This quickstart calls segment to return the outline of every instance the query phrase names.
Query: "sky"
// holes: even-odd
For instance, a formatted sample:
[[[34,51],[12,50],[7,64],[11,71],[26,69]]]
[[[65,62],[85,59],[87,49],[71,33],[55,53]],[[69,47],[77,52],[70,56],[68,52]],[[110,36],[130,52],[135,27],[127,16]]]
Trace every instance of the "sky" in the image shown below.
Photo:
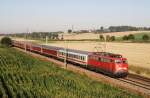
[[[97,29],[101,26],[107,27],[112,25],[115,26],[122,25],[141,26],[145,26],[150,27],[150,0],[0,0],[0,33],[26,32],[28,31],[33,32],[41,32],[66,31],[74,26],[74,30],[85,29]]]

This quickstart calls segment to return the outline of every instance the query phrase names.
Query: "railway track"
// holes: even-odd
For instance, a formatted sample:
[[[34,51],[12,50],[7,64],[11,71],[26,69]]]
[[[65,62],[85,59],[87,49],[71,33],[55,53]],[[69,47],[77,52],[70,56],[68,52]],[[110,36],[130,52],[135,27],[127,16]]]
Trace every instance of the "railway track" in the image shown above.
[[[134,74],[129,73],[129,74],[126,78],[122,78],[116,79],[120,81],[121,81],[130,85],[133,85],[133,87],[136,87],[140,90],[138,91],[142,90],[145,91],[145,95],[146,93],[149,97],[148,98],[150,97],[150,78],[148,78]]]

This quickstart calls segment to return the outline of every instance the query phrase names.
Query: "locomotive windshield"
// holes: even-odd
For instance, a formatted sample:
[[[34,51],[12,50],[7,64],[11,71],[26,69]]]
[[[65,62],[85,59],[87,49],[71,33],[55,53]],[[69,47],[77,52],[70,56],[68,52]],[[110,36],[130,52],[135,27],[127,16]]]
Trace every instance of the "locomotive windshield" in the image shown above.
[[[121,60],[115,60],[115,63],[119,63],[117,64],[121,63]]]

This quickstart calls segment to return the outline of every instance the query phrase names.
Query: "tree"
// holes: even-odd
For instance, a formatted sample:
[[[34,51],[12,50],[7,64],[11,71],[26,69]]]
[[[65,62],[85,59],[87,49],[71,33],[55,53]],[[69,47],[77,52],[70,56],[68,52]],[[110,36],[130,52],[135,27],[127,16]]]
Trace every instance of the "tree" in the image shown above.
[[[134,40],[135,38],[136,37],[132,34],[129,34],[128,37],[129,40]]]
[[[146,41],[150,39],[150,37],[146,34],[144,34],[142,38],[142,39]]]
[[[72,33],[72,30],[70,29],[69,28],[68,33]]]
[[[99,35],[99,39],[102,41],[104,41],[104,36],[103,35]]]
[[[115,36],[111,36],[110,39],[111,41],[115,41],[116,40]]]
[[[5,46],[9,46],[8,47],[12,46],[12,42],[11,38],[7,37],[3,37],[1,40],[1,44]]]
[[[102,25],[100,28],[101,33],[102,32],[104,31],[104,27]]]
[[[128,40],[128,36],[126,35],[125,35],[121,38],[124,40]]]

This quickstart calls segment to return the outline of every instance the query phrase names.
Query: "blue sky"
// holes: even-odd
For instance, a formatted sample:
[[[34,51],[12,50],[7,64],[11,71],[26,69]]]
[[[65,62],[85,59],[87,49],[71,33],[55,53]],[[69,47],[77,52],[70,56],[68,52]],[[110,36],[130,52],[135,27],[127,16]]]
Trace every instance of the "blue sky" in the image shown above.
[[[96,29],[100,27],[100,26],[104,26],[107,27],[111,25],[122,25],[143,26],[150,26],[150,0],[0,0],[0,32],[26,32],[28,28],[31,31],[57,31],[61,30],[65,31],[70,28],[72,24],[73,25],[75,30],[82,29]]]

